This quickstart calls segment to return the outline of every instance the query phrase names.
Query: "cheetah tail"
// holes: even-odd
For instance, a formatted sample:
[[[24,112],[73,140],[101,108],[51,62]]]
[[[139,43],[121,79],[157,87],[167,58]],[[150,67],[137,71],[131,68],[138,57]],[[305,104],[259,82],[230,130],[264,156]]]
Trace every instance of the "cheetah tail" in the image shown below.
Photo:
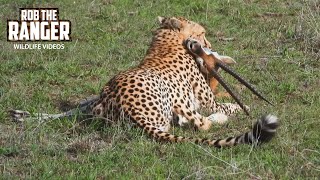
[[[251,130],[241,135],[233,137],[229,137],[224,139],[213,139],[215,140],[186,137],[178,136],[158,130],[158,129],[142,120],[137,123],[144,128],[146,132],[153,137],[158,140],[173,142],[194,142],[197,144],[206,144],[210,146],[219,147],[217,148],[234,146],[240,144],[254,144],[258,145],[269,141],[273,138],[276,132],[276,128],[278,127],[278,120],[276,116],[272,115],[267,115],[262,117],[255,123]]]

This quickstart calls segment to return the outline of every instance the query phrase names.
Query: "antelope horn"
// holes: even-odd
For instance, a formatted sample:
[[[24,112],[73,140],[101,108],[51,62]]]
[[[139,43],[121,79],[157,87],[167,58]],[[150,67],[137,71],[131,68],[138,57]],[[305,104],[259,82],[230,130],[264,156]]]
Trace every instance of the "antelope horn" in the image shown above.
[[[257,96],[267,102],[268,104],[273,105],[270,101],[269,101],[257,90],[256,90],[254,86],[253,86],[239,75],[229,67],[222,62],[220,61],[216,61],[216,65],[218,66],[229,74],[233,76],[236,79],[242,84],[244,85]]]
[[[201,46],[203,51],[208,55],[210,55],[214,57],[216,61],[215,62],[216,67],[214,68],[215,70],[219,69],[219,67],[224,70],[231,75],[241,83],[247,87],[250,91],[261,99],[262,99],[271,105],[274,105],[269,101],[256,89],[248,82],[239,75],[233,70],[229,67],[223,62],[221,57],[217,52],[213,52],[213,51],[207,48]]]
[[[211,72],[212,75],[224,88],[232,97],[239,105],[243,110],[246,114],[247,115],[249,116],[249,113],[242,102],[241,101],[239,97],[233,92],[229,86],[218,73],[215,69],[212,69]]]

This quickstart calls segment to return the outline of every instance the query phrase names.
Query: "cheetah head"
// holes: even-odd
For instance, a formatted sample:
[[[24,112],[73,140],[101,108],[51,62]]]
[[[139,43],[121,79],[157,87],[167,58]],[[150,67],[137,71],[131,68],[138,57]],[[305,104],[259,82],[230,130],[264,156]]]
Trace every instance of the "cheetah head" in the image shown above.
[[[183,36],[180,38],[184,39],[191,38],[198,40],[203,46],[207,48],[211,48],[211,46],[210,42],[206,39],[205,34],[206,33],[205,28],[200,25],[199,24],[181,17],[178,18],[174,17],[168,17],[170,18],[164,17],[160,17],[159,15],[158,20],[159,22],[161,27],[165,28],[169,28],[173,30],[179,31],[179,36]]]
[[[201,43],[201,47],[202,46],[206,48],[211,49],[211,43],[206,39],[205,35],[206,31],[204,27],[194,22],[181,17],[177,18],[176,17],[172,17],[168,18],[159,16],[158,19],[159,22],[161,27],[165,28],[169,28],[173,30],[175,30],[179,32],[179,34],[183,40],[190,38],[194,39]],[[203,59],[199,57],[196,57],[196,61],[198,65],[200,70],[205,76],[206,77],[210,74],[207,70],[206,65]],[[228,56],[220,56],[222,61],[226,64],[235,64],[236,62],[234,59]]]

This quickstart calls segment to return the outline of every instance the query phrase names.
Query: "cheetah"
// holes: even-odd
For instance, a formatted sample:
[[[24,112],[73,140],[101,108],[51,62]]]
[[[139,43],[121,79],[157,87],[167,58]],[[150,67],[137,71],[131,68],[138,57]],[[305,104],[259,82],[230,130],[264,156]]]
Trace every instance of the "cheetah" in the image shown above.
[[[243,107],[237,104],[229,103],[219,103],[215,101],[215,97],[205,78],[199,68],[190,50],[185,45],[185,40],[189,38],[195,39],[204,47],[210,48],[212,44],[205,38],[205,29],[200,25],[184,18],[169,17],[171,18],[157,17],[161,27],[154,31],[152,42],[142,62],[136,67],[120,73],[116,75],[106,83],[99,96],[96,96],[90,100],[83,102],[79,109],[84,112],[89,113],[96,117],[100,117],[110,119],[116,119],[122,117],[132,121],[139,126],[154,139],[170,142],[192,142],[200,144],[206,144],[215,147],[221,147],[234,146],[238,144],[258,144],[269,141],[275,134],[278,123],[277,117],[269,114],[259,119],[250,131],[240,135],[223,139],[204,139],[193,137],[184,137],[170,134],[171,123],[175,116],[181,117],[186,121],[193,124],[198,130],[208,130],[214,124],[221,124],[226,122],[229,116],[240,111]],[[208,116],[204,116],[199,113],[199,107],[207,108],[213,113]],[[55,118],[73,115],[75,111],[70,111],[53,117]],[[23,111],[11,111],[13,117],[20,118],[19,113],[23,115]],[[46,115],[45,118],[54,116]]]

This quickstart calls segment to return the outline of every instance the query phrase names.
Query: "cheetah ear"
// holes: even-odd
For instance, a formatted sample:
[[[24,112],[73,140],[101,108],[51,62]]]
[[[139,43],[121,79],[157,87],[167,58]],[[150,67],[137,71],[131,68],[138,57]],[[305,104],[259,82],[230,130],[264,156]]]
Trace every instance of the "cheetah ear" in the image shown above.
[[[232,58],[228,56],[220,56],[220,58],[222,61],[223,62],[226,64],[236,64],[236,61]]]
[[[159,24],[163,24],[166,18],[161,16],[159,16],[157,17]]]
[[[181,29],[182,27],[183,26],[181,21],[175,18],[171,18],[170,21],[171,27],[174,29]]]

